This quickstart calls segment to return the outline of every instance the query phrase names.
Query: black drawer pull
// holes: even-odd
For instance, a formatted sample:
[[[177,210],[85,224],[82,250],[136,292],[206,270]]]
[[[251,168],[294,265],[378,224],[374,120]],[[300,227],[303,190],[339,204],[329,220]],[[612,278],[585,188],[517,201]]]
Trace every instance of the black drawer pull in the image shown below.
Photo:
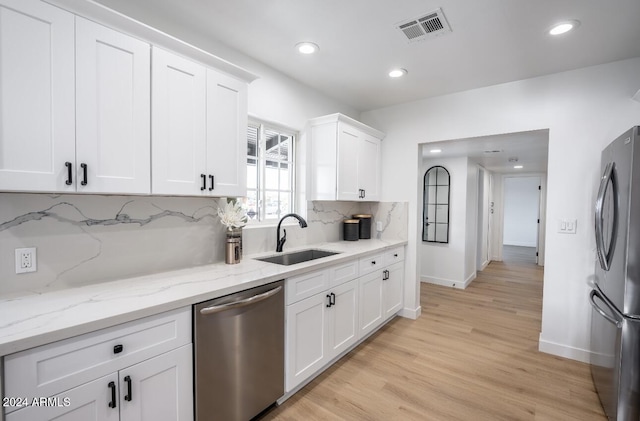
[[[203,191],[206,189],[206,176],[205,174],[201,174],[202,182],[202,186],[200,190]]]
[[[88,167],[86,163],[81,163],[80,165],[83,171],[83,180],[81,181],[81,185],[84,186],[88,185],[87,184],[87,167]]]
[[[70,162],[65,162],[65,165],[67,169],[67,179],[65,183],[67,185],[71,185],[73,181],[72,172],[72,163]]]
[[[336,297],[334,293],[330,293],[331,298],[330,299],[331,304],[332,306],[336,304],[335,297]]]
[[[109,382],[108,386],[111,390],[111,401],[108,406],[111,408],[116,408],[116,386],[114,382],[112,381],[110,382]]]
[[[327,309],[328,308],[332,306],[331,300],[331,297],[328,293],[326,296],[327,300],[328,298],[328,303],[326,305]]]
[[[119,345],[115,345],[113,349],[113,353],[116,354],[121,353],[123,350],[123,345],[121,344],[117,344]]]
[[[131,401],[132,399],[132,385],[131,378],[130,376],[126,376],[124,379],[124,380],[127,384],[127,395],[123,396],[126,401]]]
[[[215,179],[213,175],[209,175],[210,181],[210,185],[211,185],[209,189],[209,191],[213,191],[214,189],[214,183]]]

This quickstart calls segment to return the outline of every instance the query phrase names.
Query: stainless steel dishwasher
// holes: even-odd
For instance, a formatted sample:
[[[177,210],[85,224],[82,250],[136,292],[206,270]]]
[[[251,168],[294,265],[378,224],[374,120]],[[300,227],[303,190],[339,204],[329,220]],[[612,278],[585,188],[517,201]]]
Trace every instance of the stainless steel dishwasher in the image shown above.
[[[197,421],[248,421],[271,405],[284,394],[284,280],[272,283],[194,305],[194,344],[195,408]]]

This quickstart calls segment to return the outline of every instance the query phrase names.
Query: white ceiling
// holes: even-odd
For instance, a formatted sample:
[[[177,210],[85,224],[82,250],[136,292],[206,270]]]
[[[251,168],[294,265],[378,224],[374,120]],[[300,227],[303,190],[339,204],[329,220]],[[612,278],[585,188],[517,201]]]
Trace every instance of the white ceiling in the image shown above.
[[[182,37],[193,33],[193,40],[205,37],[239,51],[361,111],[379,108],[409,101],[640,56],[640,1],[636,0],[439,0],[235,0],[95,0],[100,3],[170,33],[169,29],[179,27]],[[394,24],[441,7],[452,29],[451,33],[410,45]],[[578,18],[582,25],[573,32],[554,38],[545,32],[556,21]],[[300,56],[293,47],[300,41],[312,41],[320,45],[320,52],[313,56]],[[401,80],[388,79],[387,72],[397,66],[407,69],[409,74]]]
[[[532,131],[480,137],[429,143],[422,146],[422,155],[424,160],[460,157],[468,157],[488,170],[497,173],[507,174],[530,173],[547,173],[549,133],[548,129]],[[429,153],[434,149],[442,149],[440,153]],[[522,165],[523,169],[514,169],[514,165]],[[510,162],[510,159],[514,159],[518,161]]]

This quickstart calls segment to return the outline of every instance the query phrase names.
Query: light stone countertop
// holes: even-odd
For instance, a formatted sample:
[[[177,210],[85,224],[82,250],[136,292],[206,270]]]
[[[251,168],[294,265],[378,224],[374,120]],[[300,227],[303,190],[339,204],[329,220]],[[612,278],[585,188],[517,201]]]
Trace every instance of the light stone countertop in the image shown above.
[[[23,295],[0,296],[0,356],[6,355],[67,338],[215,298],[307,272],[324,268],[392,248],[408,244],[405,240],[371,240],[323,243],[288,249],[284,253],[311,248],[341,252],[335,255],[303,263],[287,266],[258,261],[253,259],[276,254],[271,252],[245,256],[240,264],[228,265],[221,263],[124,279],[61,290]]]

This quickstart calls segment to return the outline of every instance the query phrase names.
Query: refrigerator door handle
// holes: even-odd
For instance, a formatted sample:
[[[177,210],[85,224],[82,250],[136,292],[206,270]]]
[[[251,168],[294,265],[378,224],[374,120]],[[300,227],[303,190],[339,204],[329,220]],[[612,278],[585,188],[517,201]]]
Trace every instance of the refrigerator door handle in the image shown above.
[[[609,271],[617,238],[618,212],[618,200],[617,181],[615,177],[615,164],[611,162],[606,165],[601,181],[595,207],[595,227],[597,254],[602,270]],[[605,198],[610,183],[612,185],[613,201],[614,208],[610,243],[607,251],[604,242],[604,228],[603,211]]]
[[[597,290],[591,290],[589,297],[591,306],[601,315],[608,321],[615,325],[618,329],[622,327],[622,321],[615,318],[615,317],[608,314],[595,302],[595,296],[597,296],[609,309],[611,311],[615,314],[616,312],[605,300]]]

